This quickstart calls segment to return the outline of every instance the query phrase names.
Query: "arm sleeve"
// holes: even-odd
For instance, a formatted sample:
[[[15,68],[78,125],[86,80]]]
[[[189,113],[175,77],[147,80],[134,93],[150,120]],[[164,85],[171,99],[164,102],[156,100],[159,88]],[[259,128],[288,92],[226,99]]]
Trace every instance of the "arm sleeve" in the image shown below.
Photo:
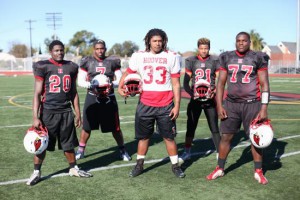
[[[180,55],[178,53],[177,55],[176,53],[175,58],[174,64],[171,70],[171,77],[180,77],[181,65],[181,59],[182,59]]]
[[[91,82],[87,81],[87,72],[80,68],[78,72],[78,85],[81,87],[86,88],[90,88],[90,83]]]
[[[269,57],[266,53],[259,52],[259,54],[258,54],[260,58],[259,61],[260,61],[258,66],[258,70],[264,69],[268,68],[268,63],[270,58]]]
[[[33,73],[36,79],[43,80],[44,80],[45,76],[45,66],[39,63],[34,63],[33,66]]]
[[[114,87],[118,87],[120,79],[121,79],[122,74],[121,70],[116,70],[114,73],[116,79],[112,82]]]
[[[138,70],[138,60],[137,62],[138,58],[137,53],[133,53],[129,61],[129,67],[127,68],[127,72],[128,70],[130,71],[137,72]]]

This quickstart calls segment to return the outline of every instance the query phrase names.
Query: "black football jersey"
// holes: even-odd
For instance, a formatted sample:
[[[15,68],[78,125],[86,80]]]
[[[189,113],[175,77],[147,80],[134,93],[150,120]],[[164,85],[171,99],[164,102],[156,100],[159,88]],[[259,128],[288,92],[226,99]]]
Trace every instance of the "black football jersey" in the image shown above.
[[[269,58],[267,54],[260,52],[248,51],[245,55],[241,55],[235,51],[231,51],[229,52],[225,52],[220,55],[219,58],[220,63],[219,64],[218,69],[222,70],[226,70],[228,72],[227,81],[227,98],[232,101],[237,102],[244,102],[251,101],[255,99],[260,101],[260,87],[258,78],[257,73],[260,70],[268,70],[268,64]]]
[[[213,56],[210,56],[205,59],[200,58],[202,57],[196,56],[191,56],[185,60],[185,65],[186,71],[188,71],[192,73],[192,88],[199,79],[204,79],[208,81],[211,85],[213,87],[215,87],[215,84],[216,70],[218,62],[218,58]]]
[[[86,71],[88,76],[88,80],[86,81],[91,81],[95,76],[99,74],[103,74],[110,78],[111,83],[114,79],[114,73],[116,70],[120,70],[121,66],[120,61],[120,59],[115,57],[107,57],[104,59],[103,60],[97,59],[93,56],[89,56],[82,58],[82,59],[79,66],[82,70]],[[114,93],[113,87],[110,93]]]
[[[76,81],[78,70],[78,65],[70,61],[63,61],[62,63],[58,63],[51,59],[37,62],[33,64],[33,72],[36,79],[44,80],[44,87],[42,95],[42,108],[56,112],[63,112],[71,109],[71,101],[73,96],[75,95],[73,91],[74,87],[76,87]]]

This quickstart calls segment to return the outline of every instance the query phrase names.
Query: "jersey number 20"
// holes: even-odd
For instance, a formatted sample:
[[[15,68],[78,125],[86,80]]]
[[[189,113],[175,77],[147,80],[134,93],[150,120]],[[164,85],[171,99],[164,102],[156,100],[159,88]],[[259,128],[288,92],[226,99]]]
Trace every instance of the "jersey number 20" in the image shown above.
[[[49,92],[52,93],[60,93],[61,89],[60,85],[61,85],[62,82],[62,87],[64,92],[69,92],[71,87],[71,79],[70,75],[64,75],[61,82],[61,78],[57,75],[51,75],[49,79],[50,84],[49,85]]]

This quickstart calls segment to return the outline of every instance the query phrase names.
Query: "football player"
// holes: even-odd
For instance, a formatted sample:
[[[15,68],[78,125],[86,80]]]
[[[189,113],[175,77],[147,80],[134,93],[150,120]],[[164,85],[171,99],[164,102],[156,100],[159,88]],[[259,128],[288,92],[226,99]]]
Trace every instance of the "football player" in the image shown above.
[[[83,112],[83,126],[80,137],[79,147],[76,153],[76,160],[83,158],[85,149],[92,130],[99,130],[100,126],[102,133],[111,132],[119,148],[120,154],[120,158],[125,161],[129,161],[132,160],[125,149],[123,135],[120,126],[118,108],[113,86],[106,97],[99,97],[93,91],[95,86],[91,82],[95,76],[102,74],[107,76],[116,88],[122,75],[121,70],[120,59],[113,57],[108,57],[105,55],[106,51],[106,43],[102,40],[96,40],[93,44],[93,55],[82,58],[78,75],[78,85],[81,87],[87,88],[87,92]]]
[[[135,135],[138,140],[137,163],[129,175],[131,177],[135,177],[141,174],[143,171],[144,160],[149,146],[149,141],[154,131],[155,120],[159,130],[159,134],[163,137],[172,165],[172,170],[176,177],[183,178],[185,175],[178,164],[177,146],[174,139],[176,135],[176,126],[175,121],[179,115],[180,99],[180,56],[173,52],[167,50],[167,44],[168,38],[165,32],[160,29],[151,29],[144,38],[146,49],[147,50],[134,53],[131,58],[127,70],[121,78],[118,90],[121,96],[126,97],[126,92],[124,88],[124,80],[127,75],[133,73],[139,73],[142,79],[142,92],[140,96],[140,100],[137,106],[135,118]]]
[[[216,98],[218,115],[221,120],[220,128],[222,135],[219,147],[219,157],[216,169],[206,177],[209,181],[215,179],[224,175],[224,168],[227,157],[230,151],[230,145],[233,137],[239,130],[242,123],[244,128],[245,133],[249,136],[249,130],[250,124],[253,119],[257,119],[262,122],[267,119],[267,109],[269,101],[269,96],[270,92],[268,76],[268,63],[269,57],[265,53],[250,51],[250,35],[245,32],[239,32],[236,37],[236,50],[222,53],[219,57],[219,73]],[[268,182],[263,173],[262,166],[262,150],[257,148],[251,143],[251,149],[254,162],[254,178],[261,184],[267,184]],[[227,96],[223,103],[224,88],[227,82]]]
[[[47,149],[49,151],[54,151],[55,149],[56,139],[58,142],[58,148],[63,150],[70,167],[69,174],[70,176],[83,177],[91,177],[91,174],[79,169],[76,164],[74,148],[78,146],[78,140],[76,134],[76,127],[80,127],[81,123],[81,118],[78,95],[76,87],[76,81],[78,69],[78,65],[70,61],[63,60],[64,56],[64,46],[62,42],[54,39],[49,46],[51,57],[49,60],[40,61],[33,64],[33,71],[35,79],[33,106],[33,125],[37,130],[42,124],[48,129],[49,141]],[[34,185],[41,179],[41,167],[46,155],[46,150],[41,153],[34,156],[34,171],[26,184],[29,185]],[[75,121],[72,109],[72,105],[75,112]]]
[[[185,150],[183,154],[179,157],[180,162],[191,159],[191,148],[200,115],[203,109],[210,129],[215,147],[218,153],[218,147],[220,140],[220,136],[218,124],[218,117],[216,109],[215,96],[215,85],[216,69],[218,60],[214,57],[209,55],[210,45],[210,40],[206,38],[200,38],[197,43],[198,51],[198,55],[190,57],[186,59],[184,83],[184,89],[191,97],[190,101],[187,108],[187,128],[185,140]],[[192,86],[189,85],[191,79],[192,81]],[[202,84],[207,82],[207,86]]]

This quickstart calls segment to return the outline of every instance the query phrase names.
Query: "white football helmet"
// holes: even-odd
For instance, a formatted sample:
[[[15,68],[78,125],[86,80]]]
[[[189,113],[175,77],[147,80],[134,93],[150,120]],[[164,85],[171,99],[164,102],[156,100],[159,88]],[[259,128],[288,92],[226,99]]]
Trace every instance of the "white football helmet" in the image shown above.
[[[212,92],[210,83],[206,80],[204,79],[200,79],[195,83],[194,88],[194,99],[196,99],[202,101],[207,101],[210,97]]]
[[[273,129],[270,123],[270,121],[269,119],[264,121],[265,122],[258,123],[258,121],[259,120],[255,119],[251,122],[250,129],[250,133],[249,135],[251,142],[255,147],[260,148],[264,148],[268,147],[271,143],[273,139],[274,135]]]
[[[48,131],[46,127],[41,126],[40,125],[39,130],[34,127],[29,128],[26,133],[24,139],[23,144],[24,142],[24,146],[27,152],[37,155],[38,154],[40,154],[47,149],[49,140]]]
[[[135,74],[130,74],[125,77],[124,82],[124,88],[127,95],[132,97],[138,94],[142,93],[142,82],[141,78],[139,74],[133,73]]]
[[[107,98],[110,91],[111,87],[110,79],[105,75],[101,74],[98,74],[92,79],[91,84],[91,92],[97,96],[99,98]]]

